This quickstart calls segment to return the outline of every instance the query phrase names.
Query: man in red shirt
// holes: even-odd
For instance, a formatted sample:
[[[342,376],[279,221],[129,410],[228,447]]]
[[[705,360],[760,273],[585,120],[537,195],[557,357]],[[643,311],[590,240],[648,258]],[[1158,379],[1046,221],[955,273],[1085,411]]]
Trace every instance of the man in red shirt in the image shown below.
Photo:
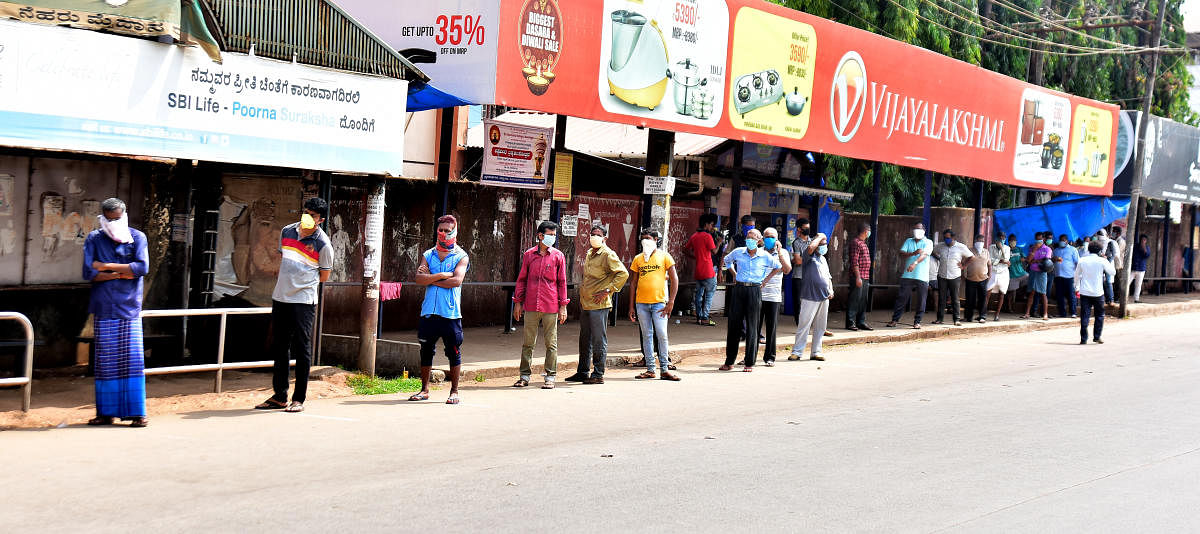
[[[866,314],[870,284],[871,270],[871,260],[869,248],[865,241],[870,237],[870,225],[866,222],[858,224],[856,238],[851,242],[849,250],[849,270],[851,274],[850,287],[850,293],[846,315],[846,329],[853,331],[864,330],[874,330],[866,323]]]
[[[708,326],[716,326],[715,322],[710,320],[710,311],[712,299],[716,289],[716,274],[712,257],[717,248],[712,236],[718,217],[714,214],[705,214],[700,216],[700,227],[683,248],[686,254],[695,259],[695,268],[694,275],[696,282],[694,301],[697,324]]]
[[[518,322],[524,315],[524,339],[521,358],[520,377],[513,387],[525,387],[529,385],[532,372],[532,353],[540,329],[545,339],[546,353],[544,363],[545,380],[542,389],[553,389],[557,367],[557,327],[566,321],[568,298],[566,278],[566,262],[564,254],[554,247],[558,226],[555,222],[544,221],[538,226],[537,245],[524,253],[513,299],[515,304],[513,315]]]

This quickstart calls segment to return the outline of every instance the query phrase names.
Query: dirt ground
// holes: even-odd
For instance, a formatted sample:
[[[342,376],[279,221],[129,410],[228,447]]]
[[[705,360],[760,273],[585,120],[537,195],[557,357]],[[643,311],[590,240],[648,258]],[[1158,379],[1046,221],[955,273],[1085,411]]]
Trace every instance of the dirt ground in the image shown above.
[[[147,377],[147,411],[151,422],[156,415],[211,410],[249,409],[271,395],[271,374],[266,371],[226,371],[223,376],[223,393],[212,393],[214,373],[198,373]],[[33,408],[27,413],[20,411],[21,389],[0,389],[0,411],[0,426],[0,430],[59,427],[84,423],[95,415],[94,394],[91,378],[82,376],[51,376],[34,379]],[[311,372],[308,393],[309,399],[337,398],[353,395],[352,389],[345,384],[351,373],[332,367],[314,367]]]

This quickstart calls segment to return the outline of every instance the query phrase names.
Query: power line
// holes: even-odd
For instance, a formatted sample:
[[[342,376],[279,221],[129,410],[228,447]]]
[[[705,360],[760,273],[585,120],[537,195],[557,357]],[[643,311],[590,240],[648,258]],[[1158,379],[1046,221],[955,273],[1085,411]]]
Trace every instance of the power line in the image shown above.
[[[1029,42],[1064,48],[1069,50],[1093,52],[1112,50],[1108,48],[1088,47],[1066,43],[1060,43],[1031,35],[1009,26],[999,25],[999,29],[989,27],[977,21],[965,17],[940,6],[938,2],[931,0],[923,0],[924,2],[949,15],[976,27],[997,32],[1004,36],[1014,39],[1024,40]],[[952,0],[944,0],[948,3],[965,11],[970,11],[967,7],[956,3]],[[1008,34],[1005,30],[1013,32]]]

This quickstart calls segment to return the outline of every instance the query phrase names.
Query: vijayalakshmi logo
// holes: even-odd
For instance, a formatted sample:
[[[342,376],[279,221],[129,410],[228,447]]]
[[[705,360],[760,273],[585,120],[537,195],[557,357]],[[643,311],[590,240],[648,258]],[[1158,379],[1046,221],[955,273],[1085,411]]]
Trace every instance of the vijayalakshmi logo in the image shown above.
[[[854,137],[861,125],[867,104],[867,77],[864,61],[856,51],[848,51],[840,60],[836,69],[831,89],[830,102],[830,116],[834,135],[842,143],[848,142]]]

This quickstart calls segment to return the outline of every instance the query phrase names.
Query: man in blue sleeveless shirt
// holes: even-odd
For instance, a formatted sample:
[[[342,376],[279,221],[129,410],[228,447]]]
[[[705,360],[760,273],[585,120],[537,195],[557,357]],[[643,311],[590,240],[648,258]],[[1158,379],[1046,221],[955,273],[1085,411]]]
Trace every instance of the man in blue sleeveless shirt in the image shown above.
[[[436,342],[441,338],[450,366],[451,391],[446,404],[459,404],[458,389],[461,371],[461,346],[463,339],[461,323],[461,287],[470,262],[464,249],[456,245],[457,221],[452,215],[444,215],[437,220],[437,245],[424,252],[416,277],[416,283],[426,287],[418,328],[418,337],[420,348],[422,390],[410,397],[410,401],[429,400],[429,385]]]

